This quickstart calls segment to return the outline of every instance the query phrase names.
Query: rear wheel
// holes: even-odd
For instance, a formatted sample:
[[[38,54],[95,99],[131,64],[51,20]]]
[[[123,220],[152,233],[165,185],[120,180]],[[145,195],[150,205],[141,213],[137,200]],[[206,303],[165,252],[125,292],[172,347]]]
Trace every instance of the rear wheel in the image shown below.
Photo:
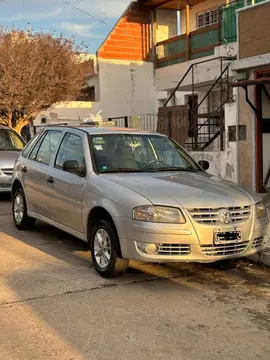
[[[35,219],[32,218],[27,215],[27,206],[25,196],[22,188],[19,189],[17,189],[13,197],[12,205],[13,219],[15,226],[20,230],[28,230],[33,227],[35,223]]]
[[[96,224],[91,232],[90,243],[90,248],[92,257],[92,261],[94,266],[96,270],[101,276],[109,278],[117,277],[126,271],[129,261],[125,259],[119,258],[117,255],[117,245],[118,239],[117,234],[112,225],[106,220],[99,220]]]

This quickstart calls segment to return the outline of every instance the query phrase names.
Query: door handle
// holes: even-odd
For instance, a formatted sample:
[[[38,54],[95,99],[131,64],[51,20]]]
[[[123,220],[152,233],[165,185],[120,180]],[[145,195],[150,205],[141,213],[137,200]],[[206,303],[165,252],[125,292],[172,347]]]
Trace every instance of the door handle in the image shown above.
[[[25,173],[27,172],[27,170],[26,166],[23,166],[22,168],[22,172]]]
[[[47,178],[47,181],[49,184],[53,184],[54,182],[53,178],[51,176]]]

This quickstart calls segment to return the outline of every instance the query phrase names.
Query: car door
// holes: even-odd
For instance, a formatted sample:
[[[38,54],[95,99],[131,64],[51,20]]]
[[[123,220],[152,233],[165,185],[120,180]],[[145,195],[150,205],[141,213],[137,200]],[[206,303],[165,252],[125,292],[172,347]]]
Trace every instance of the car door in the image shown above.
[[[48,198],[47,175],[49,165],[55,150],[63,135],[62,130],[48,130],[38,139],[31,151],[27,159],[23,159],[22,166],[24,189],[26,195],[28,210],[32,211],[40,215],[48,216],[50,211],[48,204],[51,200]]]
[[[82,215],[83,197],[87,173],[87,167],[85,163],[85,154],[89,149],[87,134],[79,130],[74,129],[66,132],[63,138],[47,175],[49,181],[47,185],[51,200],[51,218],[61,224],[79,232],[83,233]],[[65,169],[63,164],[67,161],[78,162],[83,172],[79,175]]]

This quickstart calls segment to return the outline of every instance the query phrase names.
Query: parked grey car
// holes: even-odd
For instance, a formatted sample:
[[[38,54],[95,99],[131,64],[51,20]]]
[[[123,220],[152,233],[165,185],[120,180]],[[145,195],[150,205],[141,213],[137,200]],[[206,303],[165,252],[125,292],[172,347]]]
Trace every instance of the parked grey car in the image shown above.
[[[102,276],[108,277],[117,276],[126,270],[129,259],[151,262],[201,262],[205,263],[251,255],[264,248],[267,241],[268,219],[262,199],[259,195],[238,185],[213,176],[203,171],[208,168],[205,162],[196,163],[183,148],[164,135],[128,129],[81,127],[77,128],[65,127],[47,127],[26,146],[15,165],[12,189],[14,222],[18,229],[25,230],[34,225],[36,219],[40,219],[89,243],[95,268]]]
[[[0,125],[0,192],[11,192],[12,177],[15,160],[17,160],[25,144],[24,140],[13,130],[7,126]]]

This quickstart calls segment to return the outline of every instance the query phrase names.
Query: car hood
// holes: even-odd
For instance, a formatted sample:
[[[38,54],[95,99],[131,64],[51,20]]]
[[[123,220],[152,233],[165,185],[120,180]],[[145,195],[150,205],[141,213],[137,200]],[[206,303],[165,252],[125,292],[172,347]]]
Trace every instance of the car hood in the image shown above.
[[[3,168],[13,168],[16,160],[17,160],[20,155],[20,152],[22,151],[0,151],[0,169]]]
[[[174,206],[181,206],[185,208],[215,208],[224,207],[245,206],[253,204],[263,200],[259,195],[236,184],[202,172],[161,172],[157,173],[135,173],[129,174],[125,173],[109,174],[103,174],[102,177],[106,177],[106,179],[123,186],[138,193],[146,198],[154,204]]]

